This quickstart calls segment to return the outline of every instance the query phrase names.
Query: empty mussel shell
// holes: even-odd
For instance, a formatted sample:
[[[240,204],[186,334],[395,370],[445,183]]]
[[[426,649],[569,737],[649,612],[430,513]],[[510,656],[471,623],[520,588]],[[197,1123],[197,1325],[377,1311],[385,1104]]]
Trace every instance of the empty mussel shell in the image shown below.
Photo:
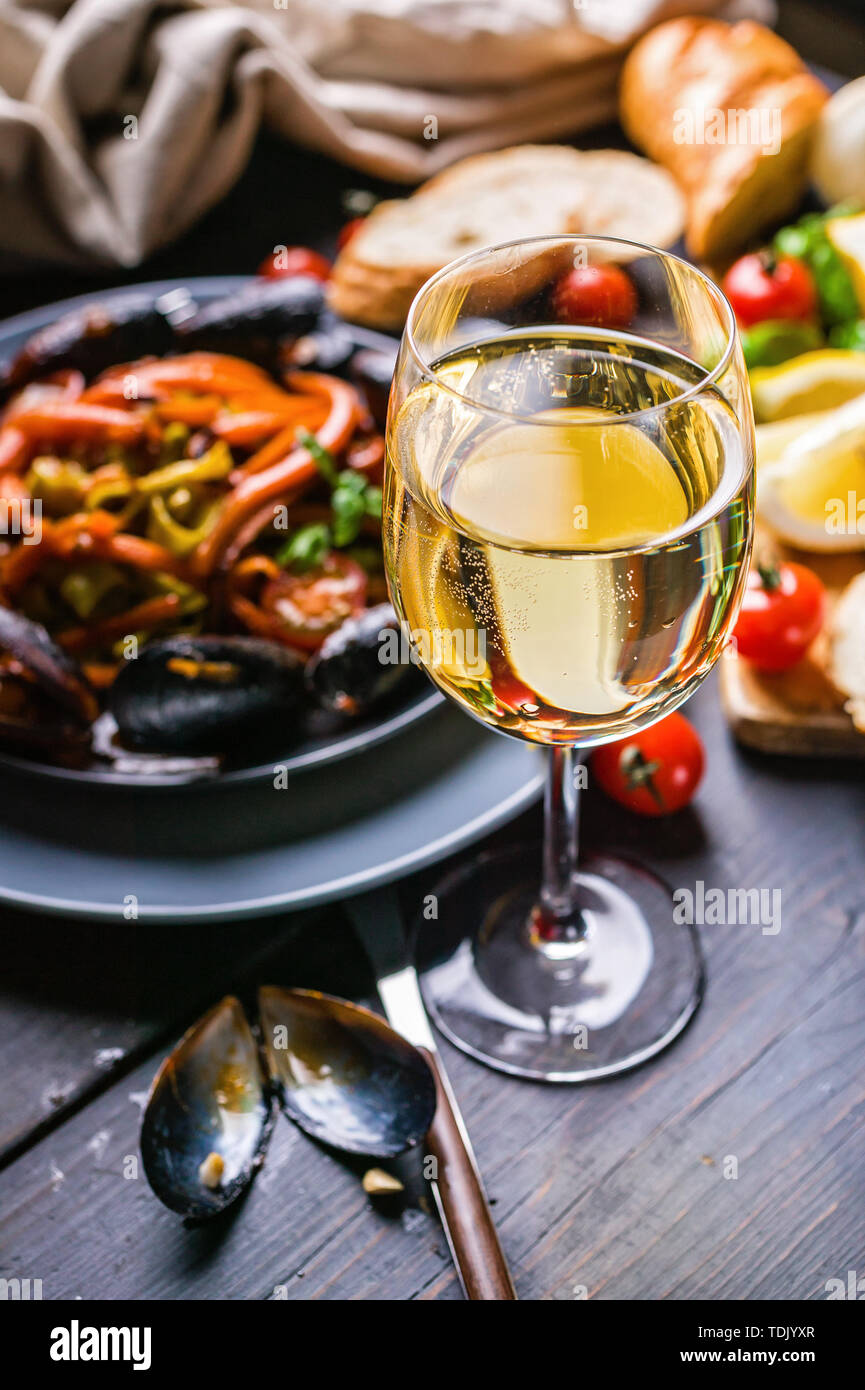
[[[435,1111],[436,1095],[432,1074],[422,1055],[377,1015],[364,1008],[316,991],[263,986],[259,992],[259,1017],[268,1068],[278,1087],[283,1110],[298,1126],[315,1139],[346,1152],[392,1158],[420,1141],[429,1129]]]
[[[228,995],[188,1031],[163,1064],[154,1081],[142,1120],[141,1151],[145,1173],[155,1194],[165,1205],[187,1217],[208,1218],[225,1210],[247,1189],[262,1161],[273,1123],[270,1088],[262,1075],[257,1044],[238,999]]]

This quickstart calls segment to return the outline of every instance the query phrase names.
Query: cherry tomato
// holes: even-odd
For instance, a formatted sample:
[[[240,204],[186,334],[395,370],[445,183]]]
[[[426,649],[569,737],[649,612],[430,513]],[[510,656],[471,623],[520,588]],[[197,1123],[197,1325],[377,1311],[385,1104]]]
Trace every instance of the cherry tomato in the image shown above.
[[[614,265],[596,265],[575,268],[563,275],[555,284],[552,294],[553,310],[558,321],[579,324],[618,327],[625,327],[630,323],[637,309],[637,293],[632,281],[622,269]]]
[[[645,816],[656,817],[676,811],[690,802],[702,777],[705,760],[702,742],[694,727],[679,713],[673,713],[655,724],[621,741],[601,746],[591,756],[591,773],[608,795],[629,809]]]
[[[801,320],[812,318],[817,308],[817,293],[811,272],[803,262],[791,257],[776,257],[770,252],[759,252],[742,257],[734,263],[723,280],[723,286],[740,324],[746,328],[762,321],[786,319]]]
[[[298,275],[308,276],[323,281],[329,280],[332,267],[325,257],[310,248],[298,246],[278,248],[259,266],[258,274],[263,277],[273,279]]]
[[[337,241],[337,248],[340,252],[365,224],[366,218],[362,216],[351,219],[343,226],[339,233]]]
[[[286,572],[266,584],[261,594],[261,608],[279,620],[287,642],[304,650],[314,651],[329,633],[337,628],[348,617],[360,612],[366,603],[367,575],[360,565],[341,552],[331,551],[325,557],[321,565],[299,574]]]
[[[825,609],[825,589],[817,574],[796,562],[777,565],[757,565],[751,568],[741,611],[733,635],[736,651],[760,669],[767,671],[785,670],[800,661],[822,625]]]

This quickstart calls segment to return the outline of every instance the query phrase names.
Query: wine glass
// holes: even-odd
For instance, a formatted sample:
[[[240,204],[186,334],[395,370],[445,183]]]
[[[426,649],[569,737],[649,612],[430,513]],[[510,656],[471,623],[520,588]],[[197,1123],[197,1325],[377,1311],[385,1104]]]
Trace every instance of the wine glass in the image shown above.
[[[442,882],[416,933],[415,948],[426,1003],[439,1028],[460,1048],[500,1070],[532,1078],[576,1082],[624,1071],[666,1047],[694,1015],[703,989],[703,962],[693,924],[679,919],[669,888],[640,865],[606,856],[577,860],[578,792],[587,775],[581,752],[644,728],[676,709],[702,682],[719,656],[738,611],[751,547],[753,504],[753,425],[747,377],[730,307],[719,288],[693,265],[655,249],[611,238],[562,236],[526,239],[469,255],[436,274],[416,296],[403,334],[389,406],[384,516],[385,558],[393,604],[429,676],[457,705],[502,734],[550,747],[543,847],[480,857]],[[560,288],[564,274],[588,266],[626,291],[597,301],[586,323],[562,322],[570,304]]]

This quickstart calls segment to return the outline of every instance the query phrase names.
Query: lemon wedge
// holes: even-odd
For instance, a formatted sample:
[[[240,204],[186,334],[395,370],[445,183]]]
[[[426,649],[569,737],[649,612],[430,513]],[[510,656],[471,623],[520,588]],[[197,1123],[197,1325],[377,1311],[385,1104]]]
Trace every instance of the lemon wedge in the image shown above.
[[[860,308],[865,314],[865,212],[853,216],[833,218],[826,222],[826,234],[840,255],[853,282]]]
[[[865,549],[865,394],[862,394],[790,439],[774,462],[765,462],[758,472],[758,503],[760,514],[782,538],[806,549],[825,552]]]
[[[750,377],[755,416],[758,423],[771,422],[816,411],[830,410],[865,392],[865,353],[841,349],[822,349],[803,354],[777,366],[753,369]]]
[[[802,434],[816,423],[828,417],[832,412],[820,411],[755,426],[756,458],[758,468],[763,468],[778,461],[789,445]]]

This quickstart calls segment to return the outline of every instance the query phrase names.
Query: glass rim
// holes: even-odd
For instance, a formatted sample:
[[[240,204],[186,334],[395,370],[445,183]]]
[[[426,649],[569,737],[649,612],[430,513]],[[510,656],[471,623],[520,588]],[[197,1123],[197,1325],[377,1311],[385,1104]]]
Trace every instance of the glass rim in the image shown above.
[[[415,324],[418,313],[429,294],[438,284],[455,271],[470,266],[494,253],[520,247],[556,243],[570,245],[586,243],[615,245],[679,264],[699,280],[720,309],[724,320],[726,339],[722,354],[714,367],[705,371],[698,382],[668,400],[608,418],[604,425],[626,424],[666,411],[696,398],[721,377],[730,365],[737,342],[736,320],[730,302],[719,285],[705,272],[693,263],[671,252],[640,242],[599,234],[549,233],[493,244],[457,258],[440,269],[421,286],[410,305],[402,338],[423,375],[448,394],[474,410],[512,421],[525,420],[539,426],[562,424],[554,419],[524,416],[476,400],[443,381],[421,351],[414,337]],[[653,343],[651,338],[642,339],[626,330],[607,330],[613,333],[621,332],[623,341]],[[577,420],[570,423],[577,429],[598,421]],[[562,327],[596,329],[598,325],[569,324]]]

